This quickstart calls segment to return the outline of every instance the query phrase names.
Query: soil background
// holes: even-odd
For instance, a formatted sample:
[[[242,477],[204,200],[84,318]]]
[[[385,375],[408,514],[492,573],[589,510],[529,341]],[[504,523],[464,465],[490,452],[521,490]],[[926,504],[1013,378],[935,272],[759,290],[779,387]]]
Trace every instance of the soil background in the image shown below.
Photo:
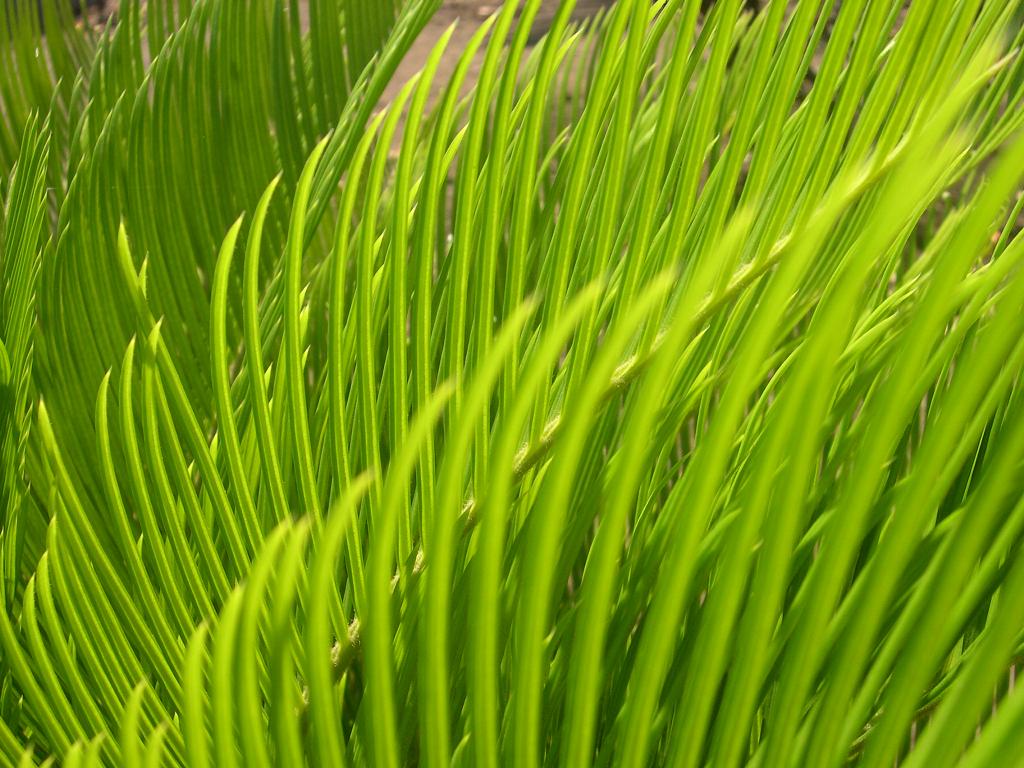
[[[437,42],[449,26],[456,25],[435,81],[435,88],[448,81],[457,64],[459,58],[475,32],[486,19],[501,8],[501,0],[446,0],[415,42],[398,70],[384,99],[388,102],[409,78],[419,71]],[[542,0],[534,25],[532,39],[537,39],[546,31],[560,6],[562,0]],[[584,18],[592,15],[602,8],[613,4],[613,0],[577,0],[574,17]],[[476,83],[480,61],[479,55],[467,75],[467,83]]]

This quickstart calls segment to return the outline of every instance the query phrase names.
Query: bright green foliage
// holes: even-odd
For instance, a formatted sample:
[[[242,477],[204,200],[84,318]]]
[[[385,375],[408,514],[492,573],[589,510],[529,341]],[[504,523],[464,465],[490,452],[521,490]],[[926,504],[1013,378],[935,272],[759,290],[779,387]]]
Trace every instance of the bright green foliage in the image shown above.
[[[566,0],[539,42],[531,34],[542,0],[507,1],[462,52],[449,51],[450,31],[388,105],[380,97],[439,0],[126,1],[103,32],[76,25],[62,2],[0,17],[0,162],[3,166],[0,485],[0,765],[132,766],[659,765],[1014,765],[1024,756],[1024,696],[1011,684],[1024,646],[1024,233],[1024,66],[1020,0],[774,0],[753,17],[740,0],[719,0],[705,18],[699,0],[624,0],[579,26]]]

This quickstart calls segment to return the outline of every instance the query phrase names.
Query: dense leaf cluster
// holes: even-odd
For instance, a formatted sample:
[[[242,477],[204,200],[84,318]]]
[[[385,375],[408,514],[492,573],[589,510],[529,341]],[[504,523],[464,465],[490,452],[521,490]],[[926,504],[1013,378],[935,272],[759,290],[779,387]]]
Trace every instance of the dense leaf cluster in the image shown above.
[[[509,0],[456,52],[448,29],[412,80],[381,97],[440,0],[126,0],[102,31],[74,20],[67,2],[43,0],[40,13],[9,1],[0,17],[0,343],[0,766],[607,765],[1012,765],[1024,754],[1024,696],[1013,684],[1024,635],[1024,237],[1021,233],[1024,93],[1020,0],[770,0],[756,14],[741,0],[624,0],[583,24],[563,0],[546,35],[533,34],[541,0]]]

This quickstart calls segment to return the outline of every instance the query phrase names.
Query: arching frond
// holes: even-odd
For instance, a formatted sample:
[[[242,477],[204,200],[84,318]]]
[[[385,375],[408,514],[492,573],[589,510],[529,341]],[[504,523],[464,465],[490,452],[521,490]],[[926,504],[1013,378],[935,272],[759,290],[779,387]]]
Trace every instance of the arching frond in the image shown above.
[[[9,765],[614,765],[992,765],[1021,751],[1022,698],[1013,683],[1024,628],[1024,465],[1022,207],[1024,89],[1019,2],[771,1],[755,14],[740,0],[623,0],[582,24],[562,1],[543,36],[535,28],[542,0],[507,1],[458,48],[448,28],[408,82],[390,82],[439,2],[368,3],[337,0],[130,2],[102,33],[71,25],[58,3],[44,3],[45,61],[0,72],[0,161],[5,162],[2,303],[4,612],[0,620],[0,764]],[[8,14],[7,59],[19,62],[42,31],[27,15]]]

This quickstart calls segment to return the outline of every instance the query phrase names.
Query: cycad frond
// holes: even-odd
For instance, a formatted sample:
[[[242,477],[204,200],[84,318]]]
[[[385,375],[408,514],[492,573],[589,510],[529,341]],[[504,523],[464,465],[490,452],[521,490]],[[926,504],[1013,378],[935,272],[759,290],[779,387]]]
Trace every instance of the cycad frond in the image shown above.
[[[6,188],[3,339],[16,395],[4,405],[4,499],[27,488],[26,503],[4,507],[5,612],[0,619],[0,763],[114,765],[722,765],[843,764],[984,765],[1021,749],[1022,696],[1003,682],[1016,663],[1024,622],[1022,373],[1024,112],[1019,3],[775,0],[753,15],[740,0],[721,0],[706,16],[697,0],[625,0],[580,26],[564,1],[539,42],[531,31],[542,1],[506,2],[453,61],[450,30],[389,104],[378,102],[437,1],[367,3],[337,0],[130,2],[102,34],[74,31],[79,58],[34,80],[29,70],[0,74],[0,109],[22,149]],[[30,32],[21,30],[7,55],[20,56]],[[46,129],[28,110],[50,110]]]

